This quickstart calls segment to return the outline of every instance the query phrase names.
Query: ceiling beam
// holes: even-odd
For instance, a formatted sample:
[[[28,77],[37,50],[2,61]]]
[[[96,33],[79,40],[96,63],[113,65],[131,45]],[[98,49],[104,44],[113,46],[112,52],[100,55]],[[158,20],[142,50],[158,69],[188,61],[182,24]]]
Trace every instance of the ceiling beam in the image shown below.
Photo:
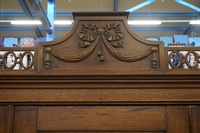
[[[114,0],[114,4],[113,11],[116,11],[114,12],[118,11],[118,6],[119,0]]]
[[[41,1],[33,0],[29,0],[29,2],[37,15],[37,16],[42,23],[43,26],[45,30],[48,34],[52,34],[51,26],[52,28],[52,26],[45,12],[44,11],[44,10],[40,2]]]
[[[193,24],[190,24],[187,28],[183,34],[185,35],[189,35],[194,29],[197,25]],[[200,14],[199,12],[194,19],[195,20],[197,20],[199,18]]]
[[[46,39],[47,41],[51,41],[54,40],[55,32],[55,28],[54,24],[56,11],[56,0],[48,0],[47,3],[47,16],[52,26],[51,28],[52,32],[52,34],[50,34],[46,33]]]
[[[176,2],[190,8],[197,11],[198,12],[200,12],[200,8],[189,3],[184,1],[185,0],[175,0],[175,2]]]
[[[28,18],[28,19],[33,20],[33,18],[32,14],[29,9],[25,1],[26,0],[18,0],[19,3],[25,14]],[[38,38],[39,37],[43,37],[38,27],[34,25],[32,25],[32,27],[34,30]]]
[[[132,7],[126,10],[128,12],[132,12],[139,9],[152,3],[156,1],[154,0],[146,0],[146,1],[142,3]]]

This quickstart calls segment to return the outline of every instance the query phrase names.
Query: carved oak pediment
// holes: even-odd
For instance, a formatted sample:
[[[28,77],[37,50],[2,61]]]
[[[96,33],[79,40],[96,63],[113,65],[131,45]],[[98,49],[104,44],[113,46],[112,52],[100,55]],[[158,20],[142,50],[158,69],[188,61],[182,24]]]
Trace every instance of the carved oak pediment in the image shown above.
[[[110,73],[125,74],[134,73],[137,71],[155,72],[163,69],[163,47],[162,42],[158,41],[150,41],[146,40],[134,33],[127,23],[128,13],[126,12],[109,12],[107,13],[103,12],[98,13],[73,13],[74,19],[74,23],[72,29],[68,33],[58,40],[50,42],[41,43],[39,49],[39,56],[40,62],[38,66],[41,72],[52,70],[69,74],[89,74],[87,73],[104,74]]]

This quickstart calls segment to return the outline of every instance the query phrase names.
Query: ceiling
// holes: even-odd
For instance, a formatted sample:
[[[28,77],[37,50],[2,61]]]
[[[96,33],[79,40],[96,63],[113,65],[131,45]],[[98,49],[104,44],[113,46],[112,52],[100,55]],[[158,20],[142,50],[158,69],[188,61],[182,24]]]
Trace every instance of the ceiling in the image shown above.
[[[145,2],[151,3],[135,10],[129,14],[129,20],[186,20],[191,21],[189,20],[199,19],[198,15],[200,11],[200,0],[55,0],[56,10],[55,9],[56,16],[56,20],[72,20],[73,18],[70,12],[102,12],[125,11],[133,7],[137,7]],[[131,25],[131,28],[139,35],[146,38],[149,37],[172,36],[175,34],[187,34],[190,36],[200,36],[200,25],[190,25],[189,22],[164,22],[160,25],[152,26],[147,25],[145,26],[136,26]],[[27,11],[25,13],[20,4],[20,1],[24,1],[31,13],[32,18],[36,20],[41,19],[35,11],[33,6],[31,6],[30,2],[35,0],[0,0],[0,20],[26,20],[30,19],[30,16],[26,16]],[[31,37],[38,38],[37,31],[41,33],[40,37],[46,37],[46,32],[43,26],[36,27],[28,26],[15,26],[8,23],[4,23],[0,22],[0,37]],[[67,26],[55,26],[55,37],[59,38],[69,30],[71,29],[71,25]],[[47,12],[47,8],[48,0],[40,0],[40,2],[44,11]],[[187,6],[174,1],[186,2]]]

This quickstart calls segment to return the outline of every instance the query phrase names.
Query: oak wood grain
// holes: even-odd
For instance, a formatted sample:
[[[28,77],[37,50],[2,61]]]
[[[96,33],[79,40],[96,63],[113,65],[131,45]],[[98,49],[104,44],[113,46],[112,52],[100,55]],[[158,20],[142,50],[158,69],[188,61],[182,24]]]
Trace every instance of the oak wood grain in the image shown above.
[[[40,133],[92,133],[90,132],[37,132]],[[166,133],[164,132],[111,132],[114,133]],[[95,133],[111,133],[109,132],[92,132]]]
[[[94,106],[59,106],[55,107],[47,106],[42,107],[38,107],[38,131],[95,131],[111,131],[148,131],[166,131],[166,119],[165,114],[166,112],[165,107],[137,106]]]
[[[14,123],[15,110],[15,106],[13,105],[8,105],[6,109],[6,122],[5,123],[6,125],[5,128],[6,126],[5,133],[13,133]]]
[[[5,133],[6,121],[6,106],[0,106],[0,133]]]
[[[170,106],[168,107],[167,108],[167,133],[190,133],[189,116],[189,111],[188,106]]]
[[[200,131],[200,106],[191,106],[189,107],[190,121],[191,133],[199,133]]]
[[[15,109],[15,113],[14,128],[14,132],[12,133],[36,133],[37,130],[36,129],[37,113],[37,106],[16,106]]]
[[[55,89],[41,89],[37,88],[39,89],[0,89],[0,102],[11,102],[20,103],[24,102],[39,103],[45,102],[52,103],[58,102],[56,103],[95,103],[99,102],[108,103],[173,103],[171,104],[176,103],[175,104],[184,102],[192,104],[200,102],[200,89],[175,89],[177,88],[171,89]]]

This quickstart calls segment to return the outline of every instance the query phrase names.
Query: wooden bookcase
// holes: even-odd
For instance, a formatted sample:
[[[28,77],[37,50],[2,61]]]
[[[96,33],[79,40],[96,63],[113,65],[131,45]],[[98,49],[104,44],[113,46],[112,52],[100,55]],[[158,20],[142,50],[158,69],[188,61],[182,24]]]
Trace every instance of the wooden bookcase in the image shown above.
[[[0,51],[7,51],[13,54],[16,51],[25,51],[18,59],[18,56],[12,66],[6,66],[6,56],[3,57],[1,62],[4,67],[0,72],[0,133],[58,133],[81,132],[105,132],[152,133],[200,133],[200,70],[197,68],[198,62],[197,52],[200,48],[195,47],[164,48],[162,42],[158,41],[149,41],[140,37],[131,30],[127,23],[128,13],[124,12],[111,13],[109,12],[97,12],[95,13],[73,13],[75,21],[73,27],[68,33],[58,40],[50,42],[46,42],[40,43],[38,48],[1,48]],[[189,69],[183,69],[178,66],[174,66],[171,62],[171,69],[169,69],[170,61],[170,52],[179,55],[180,50],[188,52],[181,62],[187,64]],[[22,66],[22,70],[13,70],[15,64],[23,65],[22,59],[27,54],[31,55],[32,62],[27,66]],[[197,65],[192,67],[186,59],[189,54],[193,54],[196,58]]]

